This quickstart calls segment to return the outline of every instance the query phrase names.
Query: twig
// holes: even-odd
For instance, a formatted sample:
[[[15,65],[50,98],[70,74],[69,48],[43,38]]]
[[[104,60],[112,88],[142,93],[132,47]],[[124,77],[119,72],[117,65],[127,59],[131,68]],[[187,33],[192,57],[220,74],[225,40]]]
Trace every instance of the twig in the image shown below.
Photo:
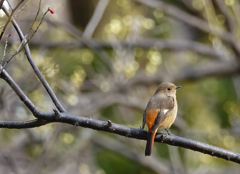
[[[64,112],[66,111],[59,101],[55,94],[46,80],[43,76],[33,60],[33,58],[32,58],[28,44],[26,44],[25,47],[24,47],[27,58],[35,73],[45,88],[52,100],[55,105],[60,112]],[[14,19],[12,21],[13,25],[19,36],[22,42],[25,38],[20,28]],[[9,17],[9,13],[5,6],[3,6],[3,10]]]
[[[36,21],[40,11],[41,5],[41,0],[39,2],[38,10],[36,14],[35,19],[34,19],[30,28],[28,32],[27,31],[27,36],[33,28],[33,26]],[[42,19],[40,23],[42,22],[45,15],[42,17]],[[39,24],[38,26],[40,26]],[[47,11],[48,13],[48,10]],[[46,12],[45,13],[46,15]]]
[[[4,79],[12,88],[17,95],[18,95],[21,100],[30,110],[33,114],[35,116],[37,116],[37,113],[41,112],[38,109],[32,102],[25,94],[21,89],[11,77],[6,71],[6,70],[3,69],[1,65],[0,64],[0,69],[2,69],[2,71],[0,75],[0,77]]]
[[[0,37],[0,42],[1,40],[3,35],[9,23],[12,19],[12,17],[14,13],[24,0],[21,0],[14,9],[13,9],[11,14],[9,16],[8,14],[8,19],[4,26],[4,27],[1,32]],[[7,8],[3,5],[2,3],[2,8]]]
[[[27,39],[27,40],[26,42],[26,38],[31,30],[32,30],[32,26],[33,26],[36,20],[38,13],[37,14],[35,18],[31,27],[26,35],[20,44],[18,48],[14,54],[7,60],[3,66],[4,69],[8,63],[18,54],[22,51],[29,42],[31,40],[38,30],[42,23],[44,18],[48,12],[49,11],[49,7],[48,9],[44,14],[41,20],[33,34]]]
[[[19,10],[18,11],[16,15],[15,14],[13,18],[15,19],[19,16],[20,12],[24,10],[26,7],[32,0],[30,0]]]
[[[10,34],[8,35],[7,35],[4,48],[3,56],[1,61],[0,64],[2,64],[5,57],[8,52],[6,53],[7,46],[8,40],[8,38],[12,35]]]

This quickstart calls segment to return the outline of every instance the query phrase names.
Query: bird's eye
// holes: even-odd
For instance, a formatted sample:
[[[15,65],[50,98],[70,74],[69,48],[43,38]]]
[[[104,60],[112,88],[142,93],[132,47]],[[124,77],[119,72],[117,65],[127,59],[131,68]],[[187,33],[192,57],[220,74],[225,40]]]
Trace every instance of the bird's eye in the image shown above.
[[[172,90],[170,89],[172,88],[167,88],[168,91]]]

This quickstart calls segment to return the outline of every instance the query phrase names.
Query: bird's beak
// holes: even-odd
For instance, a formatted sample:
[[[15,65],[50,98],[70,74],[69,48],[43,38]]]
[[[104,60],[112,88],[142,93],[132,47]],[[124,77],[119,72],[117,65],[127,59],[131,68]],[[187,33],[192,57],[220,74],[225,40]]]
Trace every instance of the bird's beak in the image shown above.
[[[182,86],[176,86],[175,90],[176,89],[177,89],[181,87]]]

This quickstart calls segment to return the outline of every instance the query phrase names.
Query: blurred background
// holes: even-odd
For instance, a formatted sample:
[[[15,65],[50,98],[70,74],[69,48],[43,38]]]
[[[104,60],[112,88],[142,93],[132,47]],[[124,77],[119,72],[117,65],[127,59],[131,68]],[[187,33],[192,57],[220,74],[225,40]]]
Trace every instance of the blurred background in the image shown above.
[[[240,153],[240,78],[239,74],[240,66],[240,50],[239,45],[240,29],[240,5],[238,0],[184,0],[180,1],[140,0],[91,0],[87,1],[81,0],[43,0],[38,19],[33,27],[35,30],[48,6],[54,10],[54,14],[48,13],[36,34],[31,40],[29,44],[33,58],[43,74],[68,112],[101,120],[110,120],[115,123],[137,128],[141,126],[143,112],[148,101],[160,83],[166,81],[182,86],[177,92],[177,96],[179,107],[178,117],[170,130],[173,134],[213,145]],[[135,173],[142,174],[152,173],[167,174],[200,174],[209,173],[214,174],[229,173],[238,174],[240,165],[186,149],[163,144],[155,143],[151,157],[144,157],[145,141],[127,138],[112,134],[60,123],[54,123],[37,128],[21,130],[0,129],[0,172],[7,174],[41,174],[45,173],[54,174],[74,173],[85,174],[131,174]],[[40,110],[46,112],[52,112],[54,106],[42,85],[36,77],[23,52],[8,64],[6,69],[22,89]],[[0,88],[0,120],[26,121],[35,118],[6,83],[1,79]],[[29,1],[25,1],[16,12],[15,18],[24,33],[27,33],[36,15],[39,5],[39,1],[30,1],[24,9],[19,10]],[[7,51],[12,49],[8,57],[16,50],[20,43],[18,36],[12,25],[9,25],[0,44],[0,54],[3,55],[6,35],[11,33],[8,43]],[[0,17],[0,27],[8,20],[1,10]],[[13,9],[18,1],[14,0],[7,0]]]

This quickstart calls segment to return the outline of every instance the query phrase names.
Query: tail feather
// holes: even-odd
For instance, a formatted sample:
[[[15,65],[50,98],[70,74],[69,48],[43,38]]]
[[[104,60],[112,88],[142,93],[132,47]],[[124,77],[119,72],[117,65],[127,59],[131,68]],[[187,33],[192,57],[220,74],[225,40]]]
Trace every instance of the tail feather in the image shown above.
[[[156,131],[152,132],[148,132],[147,138],[147,142],[145,152],[145,156],[150,156],[151,154],[154,141],[155,137]]]

